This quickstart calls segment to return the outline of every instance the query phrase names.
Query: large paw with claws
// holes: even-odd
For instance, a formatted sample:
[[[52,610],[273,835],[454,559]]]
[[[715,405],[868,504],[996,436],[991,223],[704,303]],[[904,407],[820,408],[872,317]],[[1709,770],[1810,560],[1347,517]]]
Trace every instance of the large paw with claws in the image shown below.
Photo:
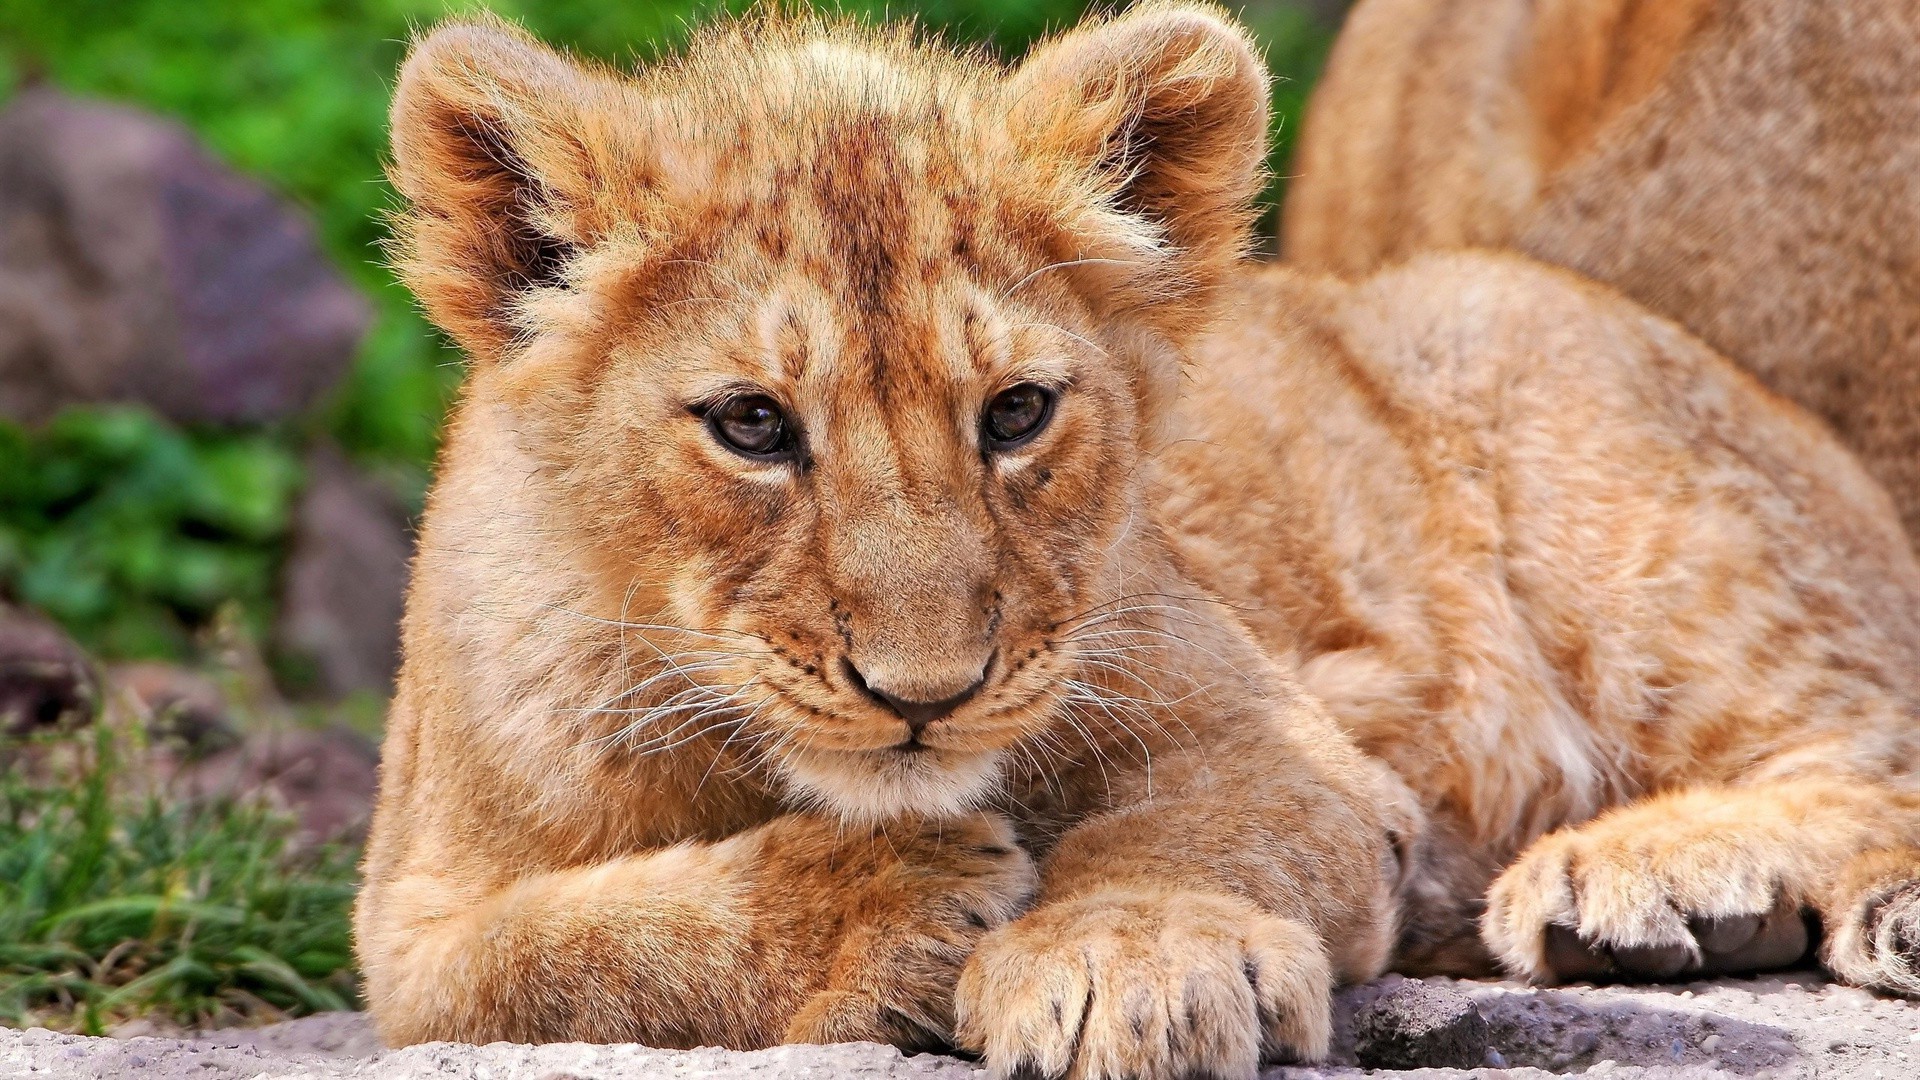
[[[1488,947],[1512,972],[1547,981],[1619,978],[1656,980],[1783,967],[1802,959],[1810,945],[1801,877],[1824,856],[1803,839],[1770,823],[1738,819],[1739,804],[1718,805],[1641,804],[1538,840],[1491,887],[1482,929]]]
[[[1049,904],[985,938],[964,970],[958,992],[958,1034],[961,1045],[983,1053],[994,1075],[1103,1080],[1170,1080],[1181,1077],[1253,1078],[1262,1058],[1316,1059],[1325,1055],[1330,1037],[1330,968],[1326,951],[1314,931],[1297,922],[1265,914],[1243,900],[1208,892],[1114,892]]]

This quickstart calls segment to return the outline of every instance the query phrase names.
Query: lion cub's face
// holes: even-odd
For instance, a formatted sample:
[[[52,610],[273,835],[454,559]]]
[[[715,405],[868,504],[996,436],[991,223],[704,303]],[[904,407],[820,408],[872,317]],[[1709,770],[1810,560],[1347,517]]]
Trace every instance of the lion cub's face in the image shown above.
[[[414,205],[406,225],[408,280],[470,353],[539,471],[548,524],[526,542],[574,545],[598,586],[577,605],[640,635],[631,691],[616,712],[642,750],[720,725],[810,796],[853,816],[956,810],[989,789],[1000,753],[1056,724],[1057,699],[1084,651],[1086,616],[1124,595],[1124,565],[1146,539],[1135,465],[1177,378],[1177,341],[1198,317],[1201,293],[1236,256],[1261,147],[1265,86],[1238,34],[1205,14],[1167,9],[1064,38],[1010,74],[848,28],[754,25],[711,35],[686,60],[634,82],[583,69],[497,26],[444,29],[415,51],[395,101],[397,180]]]
[[[1102,354],[1087,314],[1054,288],[1054,304],[1007,294],[1018,279],[988,269],[968,238],[986,199],[969,214],[888,215],[904,194],[889,177],[864,190],[823,163],[768,223],[765,207],[740,209],[762,219],[697,242],[699,269],[656,301],[674,314],[622,337],[593,388],[585,435],[597,448],[579,504],[620,527],[603,535],[619,558],[608,578],[662,581],[673,623],[724,630],[722,645],[746,654],[723,681],[745,687],[776,759],[800,782],[839,803],[924,804],[975,791],[999,750],[1041,724],[1062,670],[1058,633],[1104,584],[1107,553],[1133,505],[1139,405],[1124,373]],[[836,208],[875,220],[832,222]],[[916,188],[930,181],[907,171],[897,182]]]

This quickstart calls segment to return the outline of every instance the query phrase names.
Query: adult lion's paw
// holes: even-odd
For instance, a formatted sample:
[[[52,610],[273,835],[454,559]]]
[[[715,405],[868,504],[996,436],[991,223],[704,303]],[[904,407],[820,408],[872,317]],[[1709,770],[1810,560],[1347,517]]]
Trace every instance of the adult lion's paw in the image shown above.
[[[1139,893],[1114,891],[1047,905],[984,939],[962,973],[956,999],[959,1044],[982,1053],[996,1077],[1031,1074],[1076,1080],[1158,1080],[1192,1076],[1253,1077],[1263,1057],[1323,1058],[1330,1038],[1331,965],[1316,933],[1298,922],[1265,914],[1240,899],[1200,892]]]
[[[1600,978],[1666,979],[1686,975],[1752,971],[1789,965],[1805,955],[1810,941],[1803,914],[1807,868],[1834,862],[1816,830],[1784,830],[1731,798],[1716,802],[1700,795],[1635,804],[1577,828],[1538,839],[1491,887],[1481,931],[1488,946],[1510,971],[1548,982]]]
[[[1005,820],[982,814],[958,820],[932,824],[918,831],[878,835],[875,845],[890,857],[859,894],[825,987],[788,1023],[783,1040],[792,1043],[881,1042],[912,1051],[945,1049],[953,1040],[953,991],[960,970],[982,937],[1024,912],[1036,886],[1036,871]]]

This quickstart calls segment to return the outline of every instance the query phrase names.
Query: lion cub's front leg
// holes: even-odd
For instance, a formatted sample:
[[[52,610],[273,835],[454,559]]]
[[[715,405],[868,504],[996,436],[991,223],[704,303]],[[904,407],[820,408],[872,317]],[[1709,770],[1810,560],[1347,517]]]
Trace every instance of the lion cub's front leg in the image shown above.
[[[758,1048],[785,1041],[879,1040],[917,1048],[950,1040],[953,984],[979,937],[1022,911],[1033,891],[1034,869],[1004,820],[986,815],[929,824],[895,823],[882,830],[849,830],[828,819],[797,813],[715,844],[689,844],[576,868],[530,875],[470,904],[457,903],[444,880],[422,874],[367,890],[357,920],[369,1004],[384,1038],[396,1045],[432,1040],[638,1042],[659,1046]]]
[[[908,836],[924,850],[885,864],[873,877],[855,887],[847,913],[848,923],[826,972],[826,983],[785,1027],[784,1041],[818,1043],[869,1041],[892,1044],[910,1050],[943,1050],[953,1042],[953,989],[960,971],[983,934],[1019,913],[1035,886],[1033,866],[1004,820],[982,816],[930,827]]]
[[[1253,1077],[1262,1059],[1318,1059],[1326,1054],[1331,1033],[1330,994],[1337,982],[1370,979],[1384,966],[1392,934],[1397,873],[1378,796],[1359,770],[1305,764],[1291,747],[1266,745],[1271,726],[1250,723],[1233,738],[1157,757],[1152,793],[1133,805],[1092,815],[1070,830],[1045,857],[1039,901],[1032,912],[983,938],[962,974],[957,996],[959,1042],[982,1052],[994,1074],[1099,1080],[1160,1080],[1186,1076]]]
[[[1920,928],[1920,858],[1912,849],[1920,819],[1909,799],[1864,779],[1807,779],[1743,786],[1702,788],[1650,798],[1537,840],[1490,889],[1482,933],[1495,956],[1516,973],[1550,981],[1615,976],[1659,979],[1695,973],[1737,972],[1784,966],[1802,959],[1810,944],[1806,916],[1818,916],[1825,930],[1821,960],[1835,974],[1852,982],[1909,993],[1920,992],[1920,932],[1899,933],[1903,919]]]

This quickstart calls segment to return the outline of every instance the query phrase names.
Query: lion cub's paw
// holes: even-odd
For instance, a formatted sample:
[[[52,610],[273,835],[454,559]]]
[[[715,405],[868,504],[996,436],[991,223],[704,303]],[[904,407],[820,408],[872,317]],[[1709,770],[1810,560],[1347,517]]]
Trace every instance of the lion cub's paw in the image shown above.
[[[1156,1080],[1188,1076],[1253,1077],[1263,1056],[1320,1059],[1330,1042],[1331,965],[1316,932],[1299,923],[1265,914],[1242,900],[1215,894],[1109,892],[1044,906],[983,940],[962,975],[958,992],[958,1034],[961,1045],[983,1053],[995,1076],[1032,1075],[1079,1080]]]
[[[847,930],[837,952],[826,985],[788,1023],[785,1042],[826,1043],[865,1041],[888,1043],[910,1050],[942,1050],[953,1043],[953,993],[960,970],[982,937],[1025,911],[1037,885],[1035,866],[1004,820],[986,814],[928,826],[915,834],[881,836],[881,847],[896,856],[853,898]]]
[[[1767,822],[1743,822],[1718,813],[1676,814],[1676,807],[1657,803],[1629,807],[1585,826],[1552,834],[1534,843],[1491,887],[1481,932],[1489,948],[1511,971],[1548,982],[1615,977],[1661,980],[1687,974],[1754,971],[1790,965],[1803,957],[1810,943],[1799,879],[1818,856]]]

